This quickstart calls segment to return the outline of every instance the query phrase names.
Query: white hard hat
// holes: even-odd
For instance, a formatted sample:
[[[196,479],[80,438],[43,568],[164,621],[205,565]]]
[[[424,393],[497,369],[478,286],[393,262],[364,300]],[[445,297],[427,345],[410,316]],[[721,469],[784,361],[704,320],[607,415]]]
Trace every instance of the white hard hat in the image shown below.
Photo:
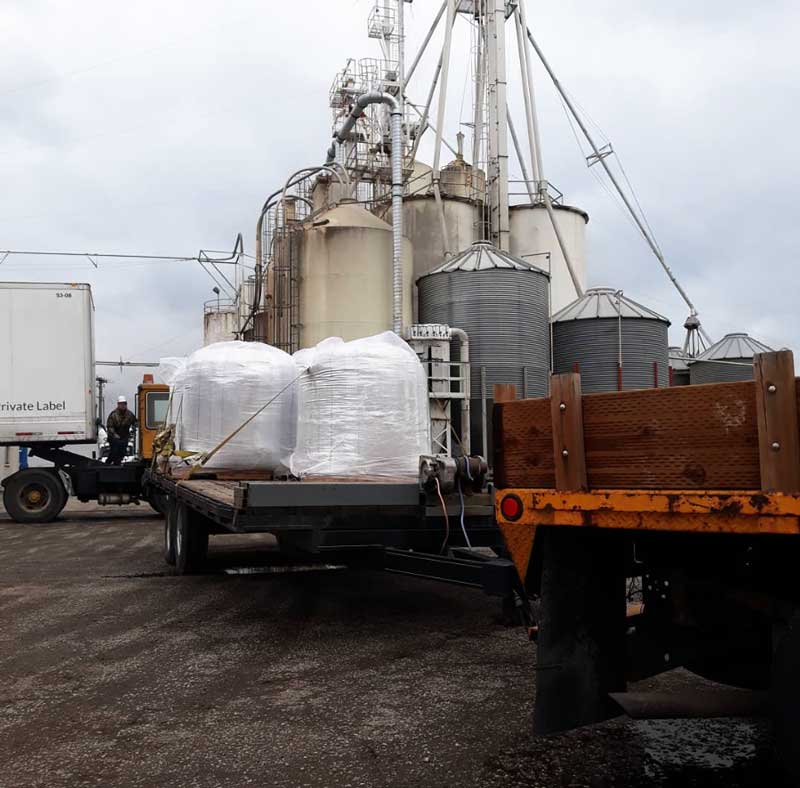
[[[123,403],[127,404],[127,400],[126,396],[122,395],[120,397],[119,395],[117,402],[118,404]]]

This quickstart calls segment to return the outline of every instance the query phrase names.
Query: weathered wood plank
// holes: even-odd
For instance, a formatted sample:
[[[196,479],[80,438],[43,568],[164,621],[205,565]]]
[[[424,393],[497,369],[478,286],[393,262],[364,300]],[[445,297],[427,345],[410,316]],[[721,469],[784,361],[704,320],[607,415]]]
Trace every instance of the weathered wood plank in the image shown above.
[[[793,356],[790,350],[758,354],[755,360],[755,383],[761,481],[761,489],[770,492],[800,493],[800,430],[798,426],[798,407]]]
[[[234,481],[195,480],[179,481],[179,486],[190,489],[194,492],[214,501],[234,507],[235,505],[235,490],[239,483]]]
[[[553,427],[553,450],[556,488],[565,491],[578,491],[587,489],[587,472],[584,442],[584,429],[580,374],[569,373],[551,376],[551,420]]]
[[[583,395],[584,441],[589,489],[674,489],[759,490],[761,485],[755,382],[744,382]],[[500,404],[495,409],[496,446],[495,471],[496,485],[501,488],[556,488],[551,403],[547,398]],[[800,400],[800,379],[796,384],[796,399]]]
[[[517,401],[517,390],[515,384],[495,384],[493,388],[493,399],[495,404],[506,402]]]

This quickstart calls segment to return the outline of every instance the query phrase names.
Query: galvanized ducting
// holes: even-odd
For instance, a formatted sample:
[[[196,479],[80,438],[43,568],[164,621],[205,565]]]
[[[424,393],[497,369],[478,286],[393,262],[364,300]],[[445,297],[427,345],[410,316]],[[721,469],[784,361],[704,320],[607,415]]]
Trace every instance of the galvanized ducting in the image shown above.
[[[583,392],[587,393],[660,387],[667,387],[669,383],[668,319],[623,295],[621,291],[610,288],[594,288],[586,291],[585,295],[555,315],[553,319],[553,339],[554,373],[580,371]]]
[[[546,396],[548,392],[550,361],[549,314],[549,275],[530,263],[501,251],[488,242],[477,242],[468,249],[417,280],[420,322],[445,324],[465,330],[469,336],[470,350],[472,398],[473,447],[480,445],[482,383],[489,400],[495,384],[514,384],[520,397]],[[489,430],[492,405],[488,402]]]
[[[769,352],[773,349],[744,333],[728,334],[693,361],[689,361],[689,371],[691,384],[697,384],[746,381],[754,379],[753,358],[756,353]]]

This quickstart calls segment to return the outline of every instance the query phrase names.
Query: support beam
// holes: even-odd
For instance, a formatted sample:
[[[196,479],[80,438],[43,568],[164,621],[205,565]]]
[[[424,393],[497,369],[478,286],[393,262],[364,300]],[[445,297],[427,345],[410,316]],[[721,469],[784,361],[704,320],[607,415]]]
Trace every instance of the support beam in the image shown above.
[[[561,491],[582,491],[588,488],[584,439],[581,385],[580,375],[572,373],[551,376],[551,414],[553,429],[553,440],[556,488]]]
[[[800,493],[800,431],[798,427],[798,408],[793,355],[789,350],[759,354],[754,358],[761,476],[761,488],[766,492],[776,492],[792,494]]]
[[[503,251],[510,251],[509,177],[508,134],[506,109],[507,96],[506,43],[505,35],[506,9],[505,0],[489,0],[486,19],[486,54],[488,73],[487,89],[488,95],[488,154],[487,179],[489,211],[490,239]]]

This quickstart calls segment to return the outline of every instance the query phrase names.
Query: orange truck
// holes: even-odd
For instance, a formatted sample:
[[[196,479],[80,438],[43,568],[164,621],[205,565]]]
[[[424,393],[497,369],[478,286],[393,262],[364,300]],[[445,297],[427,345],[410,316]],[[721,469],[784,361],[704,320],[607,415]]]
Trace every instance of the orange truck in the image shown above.
[[[800,778],[800,585],[796,573],[800,560],[800,388],[790,351],[757,355],[753,381],[581,396],[579,374],[553,376],[550,398],[508,402],[495,406],[496,518],[527,594],[538,598],[538,621],[532,632],[538,643],[534,726],[540,734],[588,725],[626,711],[636,716],[730,716],[767,711],[773,718],[778,752],[788,772]],[[655,697],[627,691],[629,683],[679,666],[736,689],[688,697]]]

